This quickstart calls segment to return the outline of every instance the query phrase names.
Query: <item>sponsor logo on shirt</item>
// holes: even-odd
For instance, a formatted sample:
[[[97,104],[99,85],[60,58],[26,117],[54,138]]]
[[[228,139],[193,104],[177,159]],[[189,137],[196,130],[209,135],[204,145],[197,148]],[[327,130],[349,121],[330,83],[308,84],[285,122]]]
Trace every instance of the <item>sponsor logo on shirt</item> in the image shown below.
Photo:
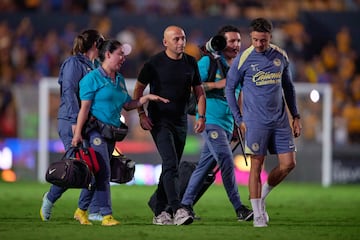
[[[256,67],[260,64],[251,64],[250,66],[253,72],[254,71],[256,72],[259,71],[258,67]]]
[[[266,72],[260,71],[253,75],[253,82],[258,86],[273,84],[277,84],[281,83],[281,78],[282,72],[275,72],[277,73]]]

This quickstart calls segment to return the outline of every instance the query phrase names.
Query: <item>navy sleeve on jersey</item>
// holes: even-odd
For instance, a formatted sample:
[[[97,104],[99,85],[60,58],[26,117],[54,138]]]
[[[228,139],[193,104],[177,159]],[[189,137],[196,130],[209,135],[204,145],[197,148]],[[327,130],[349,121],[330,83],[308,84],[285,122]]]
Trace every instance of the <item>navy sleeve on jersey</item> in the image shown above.
[[[284,94],[287,105],[292,116],[294,117],[300,114],[298,114],[298,113],[296,101],[296,94],[294,85],[292,79],[291,73],[289,67],[289,65],[287,65],[287,66],[284,70],[282,77],[282,87],[284,90]]]
[[[234,60],[227,74],[226,79],[226,83],[225,92],[226,98],[237,125],[238,126],[241,124],[242,120],[242,116],[240,112],[240,108],[239,108],[236,94],[236,90],[238,87],[241,81],[240,81],[242,77],[240,72],[238,69],[239,62],[240,58],[239,54]]]

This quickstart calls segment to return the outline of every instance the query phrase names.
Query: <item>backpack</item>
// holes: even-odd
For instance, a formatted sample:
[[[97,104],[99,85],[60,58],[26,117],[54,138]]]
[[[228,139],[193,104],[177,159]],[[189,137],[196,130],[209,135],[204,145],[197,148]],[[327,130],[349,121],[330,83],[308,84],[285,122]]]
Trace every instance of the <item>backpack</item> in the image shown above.
[[[227,72],[229,69],[229,67],[222,64],[221,60],[219,56],[215,57],[212,53],[208,52],[204,47],[201,47],[200,50],[202,58],[204,56],[208,56],[210,59],[210,63],[208,73],[208,78],[205,82],[214,82],[216,77],[216,73],[219,68],[221,73],[221,74],[224,78],[225,77]],[[191,92],[187,108],[187,114],[192,115],[196,115],[197,109],[197,100],[195,94]],[[206,92],[206,97],[209,98],[217,98],[226,100],[225,99],[224,95],[224,90],[222,89],[213,89]]]

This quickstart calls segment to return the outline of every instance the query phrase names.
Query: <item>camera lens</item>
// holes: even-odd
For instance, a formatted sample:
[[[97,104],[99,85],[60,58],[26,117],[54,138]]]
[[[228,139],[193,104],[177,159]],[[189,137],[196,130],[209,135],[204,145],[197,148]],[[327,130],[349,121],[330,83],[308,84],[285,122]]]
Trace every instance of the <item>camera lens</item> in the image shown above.
[[[222,51],[226,46],[226,40],[223,36],[219,35],[217,35],[213,37],[206,43],[206,49],[211,52]]]

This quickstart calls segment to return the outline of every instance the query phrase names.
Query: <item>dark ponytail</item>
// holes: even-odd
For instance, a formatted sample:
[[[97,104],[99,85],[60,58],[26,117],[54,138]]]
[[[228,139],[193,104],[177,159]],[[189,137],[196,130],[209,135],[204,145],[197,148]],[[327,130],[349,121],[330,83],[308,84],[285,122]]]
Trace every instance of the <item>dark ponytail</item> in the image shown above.
[[[104,40],[100,33],[97,30],[93,29],[89,29],[84,31],[74,39],[73,47],[72,50],[71,54],[74,55],[81,53],[85,53],[91,49],[94,43],[96,43],[96,47]]]

